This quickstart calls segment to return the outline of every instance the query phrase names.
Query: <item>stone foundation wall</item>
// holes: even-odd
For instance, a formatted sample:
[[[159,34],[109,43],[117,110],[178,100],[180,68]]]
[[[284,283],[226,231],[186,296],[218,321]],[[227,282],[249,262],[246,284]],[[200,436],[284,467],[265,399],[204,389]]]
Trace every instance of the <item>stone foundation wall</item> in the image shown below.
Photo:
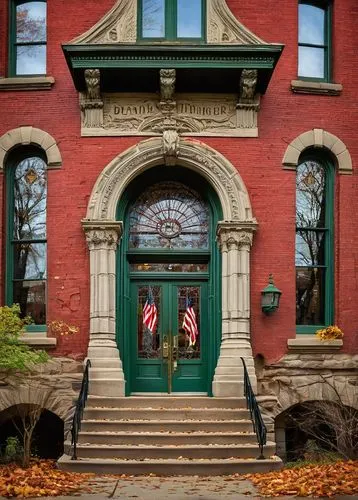
[[[256,359],[256,369],[258,389],[257,398],[269,433],[268,439],[275,440],[275,419],[283,412],[294,405],[307,401],[327,400],[336,401],[337,397],[335,388],[345,405],[358,409],[358,355],[338,354],[288,354],[272,365],[265,365],[263,361]],[[276,441],[279,446],[282,436],[276,434]]]
[[[46,363],[38,365],[29,373],[23,373],[9,374],[0,370],[0,413],[10,407],[19,404],[43,404],[46,409],[54,413],[64,421],[64,432],[66,436],[70,429],[74,408],[74,403],[78,396],[83,374],[83,363],[67,358],[53,358]]]

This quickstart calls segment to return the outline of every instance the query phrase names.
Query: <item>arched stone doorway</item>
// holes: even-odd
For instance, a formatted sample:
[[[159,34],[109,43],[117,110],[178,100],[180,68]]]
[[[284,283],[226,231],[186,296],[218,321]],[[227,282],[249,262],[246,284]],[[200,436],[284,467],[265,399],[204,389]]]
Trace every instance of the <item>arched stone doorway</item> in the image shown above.
[[[123,221],[123,233],[117,254],[117,333],[126,381],[126,394],[151,393],[192,393],[211,394],[211,386],[221,341],[221,277],[220,255],[215,236],[218,221],[222,219],[221,208],[215,192],[202,176],[177,166],[169,168],[157,167],[151,168],[133,180],[121,198],[118,209],[118,219]]]
[[[257,387],[250,340],[250,252],[253,235],[257,225],[253,216],[247,190],[238,172],[224,156],[202,143],[186,139],[180,139],[173,163],[204,178],[216,194],[220,204],[223,219],[217,223],[216,238],[221,253],[222,337],[219,357],[212,383],[213,396],[237,396],[241,394],[243,383],[243,375],[240,356],[246,359],[253,385]],[[89,201],[86,219],[82,221],[90,251],[91,296],[89,357],[92,361],[92,371],[90,393],[98,395],[125,395],[125,385],[122,366],[115,337],[116,325],[116,304],[115,295],[116,271],[115,258],[118,243],[123,234],[123,221],[117,221],[117,206],[130,183],[141,174],[152,167],[172,168],[173,158],[168,161],[162,139],[155,138],[140,142],[114,159],[103,171],[96,182]]]

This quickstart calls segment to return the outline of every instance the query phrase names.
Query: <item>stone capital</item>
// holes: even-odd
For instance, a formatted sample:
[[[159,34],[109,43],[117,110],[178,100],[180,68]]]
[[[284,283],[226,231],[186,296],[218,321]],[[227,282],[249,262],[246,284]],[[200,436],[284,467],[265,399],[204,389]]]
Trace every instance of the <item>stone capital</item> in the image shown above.
[[[253,234],[257,226],[257,222],[253,220],[249,222],[227,221],[219,222],[217,228],[217,239],[221,252],[229,251],[233,249],[240,250],[243,246],[251,247],[253,239]]]
[[[106,221],[82,220],[82,226],[85,232],[87,243],[90,251],[101,248],[106,248],[110,250],[115,250],[123,232],[123,225],[121,221]]]

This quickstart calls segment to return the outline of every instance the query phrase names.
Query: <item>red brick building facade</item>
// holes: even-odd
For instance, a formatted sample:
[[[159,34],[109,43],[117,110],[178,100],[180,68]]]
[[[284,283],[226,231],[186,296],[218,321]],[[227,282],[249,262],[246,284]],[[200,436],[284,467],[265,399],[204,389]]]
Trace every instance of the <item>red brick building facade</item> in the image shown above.
[[[95,351],[117,341],[121,358],[118,394],[135,392],[127,337],[134,317],[123,301],[130,288],[131,277],[122,278],[126,249],[122,233],[131,241],[126,224],[117,214],[121,211],[129,221],[127,209],[104,209],[104,199],[112,203],[139,198],[151,182],[170,182],[170,176],[159,173],[173,168],[173,181],[189,186],[193,175],[195,192],[202,176],[219,207],[211,237],[210,271],[217,302],[203,301],[196,312],[221,317],[208,327],[214,330],[206,342],[218,342],[206,374],[209,394],[231,396],[241,387],[240,354],[245,357],[269,422],[298,401],[323,398],[297,382],[324,370],[333,377],[353,373],[357,366],[357,249],[358,243],[357,126],[358,53],[355,30],[358,19],[358,10],[355,0],[335,1],[287,2],[230,0],[201,2],[199,35],[179,37],[185,23],[178,10],[175,40],[167,26],[163,36],[146,35],[146,2],[119,1],[111,12],[115,0],[78,2],[47,1],[45,44],[39,33],[21,31],[18,13],[27,8],[29,19],[39,23],[38,2],[21,3],[3,0],[0,10],[0,139],[2,243],[0,289],[2,303],[12,302],[17,295],[9,290],[16,278],[9,266],[15,264],[8,258],[14,244],[9,233],[11,180],[7,171],[20,163],[22,151],[40,156],[47,165],[46,251],[46,323],[60,319],[81,328],[78,336],[58,340],[50,353],[57,357],[105,359],[112,356]],[[297,191],[314,183],[318,169],[328,191],[319,195],[326,221],[302,228],[299,223],[296,236]],[[278,310],[267,316],[261,309],[261,293],[271,273],[282,294]],[[162,119],[143,130],[126,122],[124,114],[148,113],[142,119],[157,120],[157,114],[139,107],[142,103],[155,102]],[[344,339],[323,344],[313,336],[315,329],[336,323],[344,333]],[[205,105],[214,116],[224,98],[236,121],[225,116],[216,128],[205,122]],[[39,76],[25,65],[36,58],[26,46],[29,40],[38,49],[45,50],[45,67]],[[311,285],[316,293],[297,327],[296,320],[300,293],[306,294]],[[90,252],[113,245],[113,252],[105,265],[90,263]],[[320,276],[315,283],[301,285],[299,268],[306,267],[305,280],[314,267]],[[185,65],[174,58],[182,46],[188,46]],[[313,173],[296,170],[305,162],[319,165]],[[300,261],[300,252],[313,252],[310,263]],[[43,345],[46,332],[29,332]],[[175,70],[168,85],[161,70]],[[146,262],[134,252],[129,265]],[[194,116],[202,128],[194,129],[187,125]],[[106,286],[98,292],[99,282],[108,271]],[[194,107],[183,118],[180,114],[192,102]],[[116,254],[117,267],[105,267]],[[316,249],[313,242],[325,239],[324,247]],[[112,241],[98,234],[108,230]],[[136,63],[131,50],[139,46]],[[347,402],[352,405],[356,394],[350,393]],[[229,350],[219,348],[223,337]],[[252,113],[249,124],[245,121],[246,111]],[[205,265],[204,251],[197,261]],[[92,352],[86,353],[92,335]],[[131,88],[138,101],[131,102]],[[301,174],[301,189],[295,185]],[[184,276],[175,275],[180,285]],[[213,46],[217,52],[205,55]],[[160,258],[172,262],[165,254]]]

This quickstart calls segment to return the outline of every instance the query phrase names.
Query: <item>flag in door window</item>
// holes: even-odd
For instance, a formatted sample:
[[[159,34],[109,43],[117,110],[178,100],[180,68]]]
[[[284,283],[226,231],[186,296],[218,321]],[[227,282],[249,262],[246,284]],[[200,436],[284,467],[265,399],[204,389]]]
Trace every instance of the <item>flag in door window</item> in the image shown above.
[[[183,320],[183,327],[189,337],[189,346],[195,345],[197,336],[199,335],[198,329],[195,312],[193,307],[193,303],[192,299],[188,298],[186,300],[186,309],[185,314]]]
[[[155,304],[151,287],[149,286],[147,299],[143,308],[143,323],[151,332],[153,334],[155,333],[157,325],[157,309]]]

